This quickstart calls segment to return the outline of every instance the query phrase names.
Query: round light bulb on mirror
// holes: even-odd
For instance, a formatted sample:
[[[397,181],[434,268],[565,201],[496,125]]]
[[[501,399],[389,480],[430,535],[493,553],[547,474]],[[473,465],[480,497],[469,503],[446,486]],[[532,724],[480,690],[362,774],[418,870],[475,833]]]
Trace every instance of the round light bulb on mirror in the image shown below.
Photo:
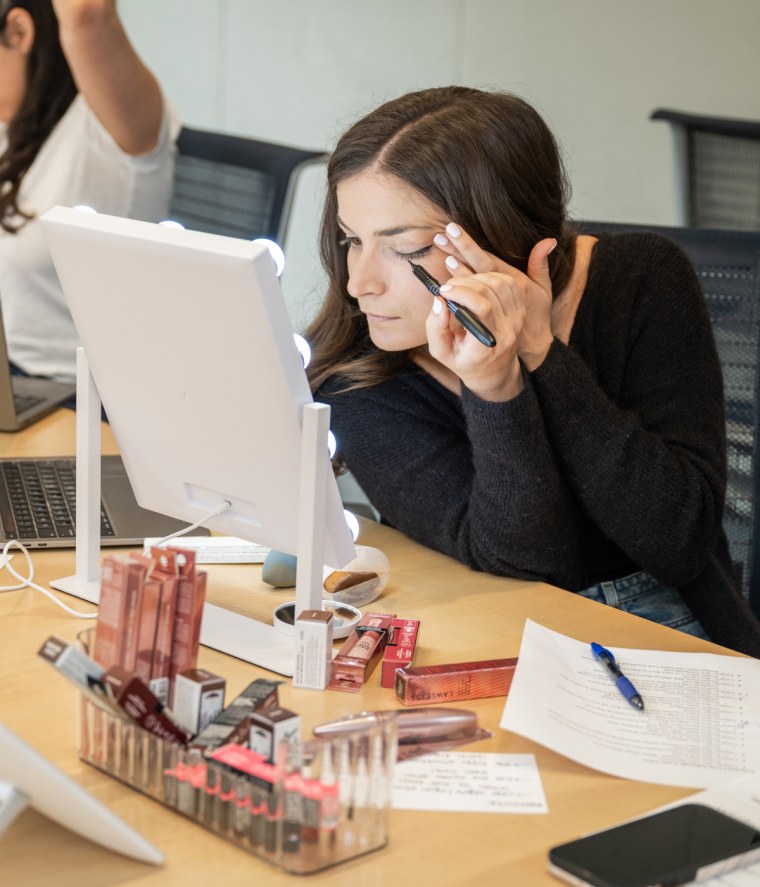
[[[299,334],[295,333],[293,336],[295,343],[300,355],[303,363],[304,369],[309,365],[311,358],[311,350],[307,341]]]
[[[337,448],[337,442],[336,438],[334,434],[331,430],[328,430],[328,452],[330,459],[334,458]]]
[[[88,205],[81,204],[79,205],[74,205],[73,209],[81,212],[93,214],[97,214],[97,211],[92,207]]]
[[[175,220],[167,219],[157,223],[162,227],[181,230],[185,230],[185,226],[181,223]]]
[[[349,527],[354,543],[357,539],[360,531],[358,519],[352,512],[344,509],[344,513],[345,519]]]
[[[280,277],[284,269],[285,261],[284,253],[280,246],[275,242],[267,238],[258,238],[253,240],[253,243],[263,245],[267,247],[272,257],[275,264],[277,277]]]

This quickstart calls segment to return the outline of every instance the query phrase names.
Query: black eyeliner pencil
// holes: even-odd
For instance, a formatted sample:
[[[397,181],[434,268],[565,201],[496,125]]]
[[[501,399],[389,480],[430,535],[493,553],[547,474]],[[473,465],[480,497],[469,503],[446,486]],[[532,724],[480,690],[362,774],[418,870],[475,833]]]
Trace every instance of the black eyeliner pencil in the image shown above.
[[[484,345],[493,348],[496,344],[496,340],[492,333],[470,310],[456,302],[440,294],[440,284],[421,266],[409,260],[409,263],[414,274],[426,287],[434,295],[443,299],[447,307],[465,329],[473,335]]]

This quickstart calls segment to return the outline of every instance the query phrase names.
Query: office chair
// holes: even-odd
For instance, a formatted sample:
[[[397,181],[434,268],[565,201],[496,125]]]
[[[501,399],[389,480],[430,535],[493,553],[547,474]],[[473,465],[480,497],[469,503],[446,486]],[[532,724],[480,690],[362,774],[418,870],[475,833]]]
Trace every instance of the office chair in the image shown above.
[[[672,127],[678,223],[689,227],[760,231],[760,121],[754,121],[694,115],[659,108],[650,115],[651,119],[667,121]]]
[[[760,539],[754,529],[760,501],[760,434],[758,427],[760,408],[758,404],[760,361],[760,233],[737,231],[682,228],[596,222],[580,222],[577,226],[586,233],[607,232],[649,231],[660,234],[675,242],[690,258],[700,280],[707,304],[722,367],[726,405],[728,478],[724,518],[724,525],[732,558],[744,594],[755,612],[760,616]]]
[[[171,218],[191,229],[249,239],[266,237],[282,245],[297,174],[306,164],[328,160],[323,152],[300,149],[236,136],[184,127],[179,135],[173,199],[171,205]]]

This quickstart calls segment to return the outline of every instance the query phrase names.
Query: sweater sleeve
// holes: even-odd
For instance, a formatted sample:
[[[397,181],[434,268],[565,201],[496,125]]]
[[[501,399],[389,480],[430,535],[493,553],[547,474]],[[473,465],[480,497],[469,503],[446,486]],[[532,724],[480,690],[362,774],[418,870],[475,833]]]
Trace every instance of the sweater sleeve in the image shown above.
[[[465,389],[458,408],[436,393],[435,384],[412,375],[391,385],[392,394],[383,386],[332,398],[333,422],[340,453],[367,495],[386,521],[423,544],[453,556],[474,569],[521,578],[546,580],[567,588],[576,585],[582,568],[574,499],[559,472],[543,424],[535,392],[529,381],[520,395],[506,404],[485,403]]]
[[[667,584],[679,586],[694,578],[705,566],[720,533],[725,487],[725,427],[721,373],[706,307],[692,268],[685,256],[666,240],[651,238],[639,242],[638,280],[628,279],[628,293],[616,292],[616,274],[603,276],[602,316],[594,336],[598,362],[609,367],[615,360],[620,367],[616,391],[603,387],[579,353],[556,340],[543,364],[532,375],[548,432],[573,491],[590,519],[638,565]],[[615,356],[604,355],[608,348],[615,348]]]

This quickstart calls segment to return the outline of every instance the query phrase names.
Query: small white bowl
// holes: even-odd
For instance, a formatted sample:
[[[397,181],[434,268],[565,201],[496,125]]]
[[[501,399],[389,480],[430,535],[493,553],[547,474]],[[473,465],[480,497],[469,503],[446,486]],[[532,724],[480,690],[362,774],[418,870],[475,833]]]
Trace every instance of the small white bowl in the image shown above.
[[[328,599],[322,599],[322,609],[333,612],[333,639],[341,639],[347,637],[359,621],[362,615],[360,611],[352,605]],[[279,631],[288,635],[294,635],[295,602],[291,601],[277,606],[274,611],[274,627]]]

